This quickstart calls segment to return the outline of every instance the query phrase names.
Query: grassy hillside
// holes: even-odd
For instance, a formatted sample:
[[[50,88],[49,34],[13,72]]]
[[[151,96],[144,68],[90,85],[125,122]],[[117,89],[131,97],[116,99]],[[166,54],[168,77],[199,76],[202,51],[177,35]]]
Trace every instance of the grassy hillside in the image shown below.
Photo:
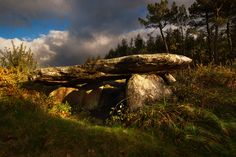
[[[22,77],[9,70],[4,69],[0,69],[0,157],[45,156],[65,157],[90,156],[178,156],[233,156],[236,152],[236,74],[235,69],[222,67],[200,66],[194,69],[188,69],[175,73],[178,82],[172,87],[177,97],[171,100],[163,100],[163,103],[154,105],[135,112],[130,112],[120,107],[116,109],[111,118],[102,123],[86,114],[82,113],[71,113],[71,107],[67,104],[54,104],[52,99],[47,98],[44,94],[39,92],[22,88],[21,83]]]

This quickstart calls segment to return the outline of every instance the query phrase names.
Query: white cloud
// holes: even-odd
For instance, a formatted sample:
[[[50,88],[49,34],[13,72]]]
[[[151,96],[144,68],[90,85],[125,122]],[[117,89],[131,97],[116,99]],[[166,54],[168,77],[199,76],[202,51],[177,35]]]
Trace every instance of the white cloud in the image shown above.
[[[19,46],[23,43],[27,48],[31,48],[32,52],[33,52],[36,59],[40,64],[44,64],[44,62],[48,62],[53,56],[57,54],[57,52],[51,50],[50,47],[52,45],[60,46],[64,44],[67,41],[68,37],[68,31],[50,31],[48,35],[41,35],[40,37],[30,41],[26,39],[21,39],[17,38],[11,39],[0,38],[0,50],[4,50],[6,48],[12,48],[12,40],[15,46]],[[50,45],[46,42],[51,41],[51,45]]]
[[[0,49],[4,49],[4,47],[12,48],[11,43],[12,40],[17,47],[23,42],[25,46],[30,47],[36,59],[40,65],[53,66],[67,65],[82,64],[87,58],[92,56],[95,57],[99,55],[102,56],[106,55],[111,48],[115,48],[120,41],[124,38],[130,41],[131,38],[135,38],[138,34],[147,39],[147,34],[150,33],[154,36],[160,32],[158,30],[148,29],[141,28],[128,32],[118,35],[111,34],[105,33],[93,33],[90,38],[80,38],[71,34],[69,31],[61,31],[51,30],[47,35],[41,35],[37,38],[29,41],[28,39],[20,39],[16,38],[12,39],[8,39],[0,38]]]
[[[94,56],[95,57],[99,55],[103,56],[108,53],[109,49],[116,47],[119,42],[124,38],[128,40],[137,36],[137,34],[144,36],[148,33],[152,32],[153,30],[139,29],[132,31],[118,35],[107,34],[97,33],[92,34],[92,38],[85,39],[77,38],[72,35],[70,35],[69,31],[61,31],[51,30],[47,35],[41,35],[37,38],[32,40],[21,39],[17,38],[11,39],[0,38],[0,50],[2,50],[6,47],[8,48],[12,48],[11,42],[12,40],[17,47],[22,43],[26,46],[31,49],[34,54],[36,60],[42,65],[64,65],[79,64],[83,63],[86,59],[88,57]]]
[[[19,38],[11,39],[0,38],[0,49],[7,47],[11,47],[11,41],[12,39],[17,46],[23,42],[26,46],[31,48],[35,55],[35,58],[43,65],[70,65],[83,63],[87,57],[100,55],[103,56],[112,48],[117,46],[118,42],[120,42],[122,38],[126,38],[128,40],[132,37],[134,37],[138,34],[144,35],[153,30],[144,30],[138,22],[138,17],[145,17],[143,9],[145,9],[148,3],[159,2],[159,0],[135,0],[131,1],[123,0],[104,0],[103,2],[91,0],[23,0],[19,3],[14,2],[17,0],[8,0],[2,1],[0,0],[0,24],[7,26],[15,26],[16,28],[26,25],[31,25],[32,21],[58,19],[60,21],[64,19],[68,20],[69,26],[68,30],[64,31],[59,31],[53,30],[46,34],[42,35],[35,39],[31,39],[27,37],[20,39]],[[181,4],[184,3],[188,5],[192,3],[195,0],[177,0],[177,4]],[[171,4],[173,0],[169,1]]]
[[[8,48],[12,48],[12,40],[16,46],[20,46],[22,42],[26,47],[31,48],[32,52],[33,52],[36,59],[41,65],[61,65],[80,64],[84,62],[87,57],[100,55],[103,56],[112,48],[116,46],[120,42],[122,38],[131,39],[129,38],[134,37],[138,34],[143,34],[146,32],[143,28],[139,30],[131,31],[131,32],[119,35],[118,36],[106,34],[101,34],[94,33],[92,38],[87,39],[87,40],[76,38],[70,35],[69,31],[58,31],[54,30],[50,31],[47,35],[41,35],[37,38],[30,41],[25,39],[21,39],[17,38],[11,39],[0,38],[0,48],[2,51],[5,47]]]

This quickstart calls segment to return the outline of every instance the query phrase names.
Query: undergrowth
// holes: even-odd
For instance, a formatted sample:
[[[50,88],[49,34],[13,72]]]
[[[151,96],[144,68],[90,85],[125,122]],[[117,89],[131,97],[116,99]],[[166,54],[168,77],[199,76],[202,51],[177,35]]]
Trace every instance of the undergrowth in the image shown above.
[[[173,101],[171,100],[145,107],[136,111],[130,111],[122,104],[117,105],[117,107],[112,110],[110,118],[106,120],[106,125],[100,126],[90,122],[91,117],[82,116],[78,116],[71,112],[72,108],[68,103],[54,103],[53,99],[49,98],[43,93],[37,91],[22,88],[22,77],[18,74],[11,70],[0,68],[0,157],[17,156],[101,156],[233,156],[236,152],[236,83],[236,73],[234,69],[218,66],[199,66],[193,69],[189,69],[181,70],[175,73],[177,81],[172,87],[177,100]]]
[[[202,156],[230,156],[236,153],[235,150],[236,112],[236,74],[235,69],[232,69],[220,66],[215,67],[213,66],[199,66],[193,69],[187,69],[178,71],[175,75],[178,81],[172,88],[177,99],[177,102],[172,101],[155,104],[146,107],[133,112],[128,110],[124,106],[119,106],[112,111],[113,116],[107,121],[107,125],[122,125],[123,127],[136,128],[146,131],[158,137],[162,140],[173,144],[180,149],[183,154],[189,152]]]

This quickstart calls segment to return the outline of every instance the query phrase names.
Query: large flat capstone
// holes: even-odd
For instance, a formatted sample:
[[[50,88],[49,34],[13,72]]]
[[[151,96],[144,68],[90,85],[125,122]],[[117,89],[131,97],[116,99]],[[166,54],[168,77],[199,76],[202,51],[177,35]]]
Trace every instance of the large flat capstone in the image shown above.
[[[168,71],[177,69],[189,64],[192,60],[189,58],[185,56],[173,54],[160,53],[162,54],[149,54],[133,55],[115,58],[109,59],[105,59],[97,60],[91,68],[90,66],[92,65],[87,65],[88,70],[89,69],[93,69],[94,71],[98,71],[106,73],[119,74],[141,73],[156,72],[168,72]]]
[[[128,78],[133,74],[153,73],[160,74],[164,74],[177,69],[183,67],[187,65],[192,61],[190,58],[180,55],[162,53],[164,54],[151,54],[133,55],[121,57],[110,59],[102,59],[89,63],[82,65],[78,65],[63,67],[53,67],[37,69],[31,79],[39,81],[46,83],[59,84],[67,85],[65,84],[73,85],[81,83],[98,82],[113,80],[120,79],[124,79]]]

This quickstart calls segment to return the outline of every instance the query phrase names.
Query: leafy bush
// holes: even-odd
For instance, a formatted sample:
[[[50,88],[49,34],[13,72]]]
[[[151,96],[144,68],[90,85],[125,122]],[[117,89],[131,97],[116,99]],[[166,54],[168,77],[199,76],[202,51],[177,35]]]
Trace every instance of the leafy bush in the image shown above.
[[[33,57],[33,52],[32,54],[31,49],[27,49],[27,47],[23,45],[23,43],[19,46],[17,47],[15,46],[13,40],[12,43],[12,49],[9,48],[5,48],[4,51],[0,51],[0,65],[3,67],[16,70],[18,72],[25,73],[27,74],[31,72],[35,69],[37,64]]]

